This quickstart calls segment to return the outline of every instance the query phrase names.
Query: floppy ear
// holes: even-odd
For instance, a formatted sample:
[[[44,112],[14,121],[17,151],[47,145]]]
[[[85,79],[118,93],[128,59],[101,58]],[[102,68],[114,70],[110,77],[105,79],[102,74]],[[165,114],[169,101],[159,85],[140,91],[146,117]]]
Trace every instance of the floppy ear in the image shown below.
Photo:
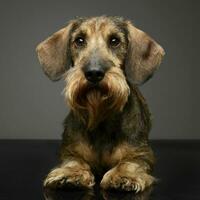
[[[44,72],[51,80],[55,81],[60,79],[62,75],[69,66],[70,64],[70,58],[68,46],[69,41],[70,37],[70,33],[74,22],[70,22],[69,25],[55,33],[39,44],[36,49],[40,64],[41,64]]]
[[[125,71],[128,81],[129,81],[134,84],[141,84],[148,80],[158,68],[165,53],[162,47],[157,43],[150,37],[147,34],[140,30],[135,27],[129,21],[125,23],[127,23],[128,35],[128,41],[129,39],[127,58],[126,62]]]

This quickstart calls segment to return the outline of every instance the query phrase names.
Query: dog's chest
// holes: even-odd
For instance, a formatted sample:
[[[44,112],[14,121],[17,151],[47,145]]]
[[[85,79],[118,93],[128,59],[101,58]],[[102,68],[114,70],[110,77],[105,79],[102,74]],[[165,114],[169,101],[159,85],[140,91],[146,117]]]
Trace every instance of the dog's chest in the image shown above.
[[[123,137],[120,135],[120,131],[119,128],[117,133],[116,129],[111,130],[113,131],[110,130],[110,133],[106,132],[106,130],[102,131],[97,131],[94,133],[90,133],[90,136],[88,142],[87,140],[87,144],[90,150],[92,156],[89,158],[93,158],[90,160],[88,160],[91,166],[93,166],[96,168],[109,168],[115,165],[120,159],[120,157],[119,152],[116,152],[117,146],[124,141]]]

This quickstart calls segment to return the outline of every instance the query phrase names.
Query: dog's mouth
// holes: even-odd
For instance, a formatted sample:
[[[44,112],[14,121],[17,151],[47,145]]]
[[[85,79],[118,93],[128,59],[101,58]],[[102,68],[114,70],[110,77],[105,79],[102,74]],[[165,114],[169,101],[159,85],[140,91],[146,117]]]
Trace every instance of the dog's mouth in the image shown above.
[[[94,83],[88,82],[85,88],[85,92],[84,90],[85,95],[86,95],[93,92],[99,92],[103,98],[104,95],[104,97],[107,96],[109,91],[108,90],[108,89],[104,83],[103,85],[103,82],[98,83]]]
[[[90,104],[95,102],[97,103],[98,101],[98,105],[95,106],[100,106],[100,104],[101,104],[109,99],[109,89],[105,84],[101,83],[89,83],[89,81],[86,85],[81,88],[80,89],[77,96],[77,100],[76,100],[80,107],[85,108],[87,107],[88,103]],[[91,102],[92,101],[94,102]]]

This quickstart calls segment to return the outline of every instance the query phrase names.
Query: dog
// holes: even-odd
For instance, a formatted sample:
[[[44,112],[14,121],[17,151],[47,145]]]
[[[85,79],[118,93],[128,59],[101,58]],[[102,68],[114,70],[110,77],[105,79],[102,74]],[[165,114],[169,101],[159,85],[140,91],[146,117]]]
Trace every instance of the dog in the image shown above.
[[[161,46],[143,31],[135,27],[131,22],[120,17],[102,16],[97,17],[79,18],[70,21],[67,26],[63,28],[39,44],[36,49],[40,63],[44,72],[51,80],[56,81],[64,78],[66,85],[63,92],[66,101],[70,109],[70,111],[64,122],[64,130],[60,153],[60,164],[49,173],[44,181],[44,186],[51,188],[63,188],[70,185],[75,187],[92,188],[99,179],[100,185],[104,190],[111,189],[140,192],[151,186],[157,179],[153,177],[152,172],[155,160],[153,152],[149,144],[148,135],[151,128],[151,116],[146,101],[139,90],[138,87],[152,77],[154,73],[158,68],[165,53]]]

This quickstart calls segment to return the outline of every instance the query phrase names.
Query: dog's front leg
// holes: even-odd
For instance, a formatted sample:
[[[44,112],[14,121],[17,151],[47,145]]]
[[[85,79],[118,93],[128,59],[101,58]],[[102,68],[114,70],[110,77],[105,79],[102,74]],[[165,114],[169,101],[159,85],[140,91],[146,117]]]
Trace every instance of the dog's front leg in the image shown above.
[[[64,162],[59,166],[51,171],[47,176],[44,182],[44,186],[46,187],[55,188],[59,188],[67,186],[71,186],[89,188],[93,188],[91,187],[95,184],[93,175],[91,172],[90,168],[88,164],[82,161],[75,158],[73,158]]]
[[[139,150],[136,150],[129,147],[130,148],[123,149],[123,147],[119,147],[121,148],[116,148],[116,152],[111,155],[110,159],[116,159],[117,156],[119,159],[118,163],[106,173],[105,174],[101,182],[101,187],[104,189],[110,189],[110,188],[114,189],[130,191],[141,192],[143,191],[150,186],[155,182],[155,178],[154,177],[150,175],[151,167],[150,165],[153,164],[153,154],[150,148],[147,148],[145,152]]]

